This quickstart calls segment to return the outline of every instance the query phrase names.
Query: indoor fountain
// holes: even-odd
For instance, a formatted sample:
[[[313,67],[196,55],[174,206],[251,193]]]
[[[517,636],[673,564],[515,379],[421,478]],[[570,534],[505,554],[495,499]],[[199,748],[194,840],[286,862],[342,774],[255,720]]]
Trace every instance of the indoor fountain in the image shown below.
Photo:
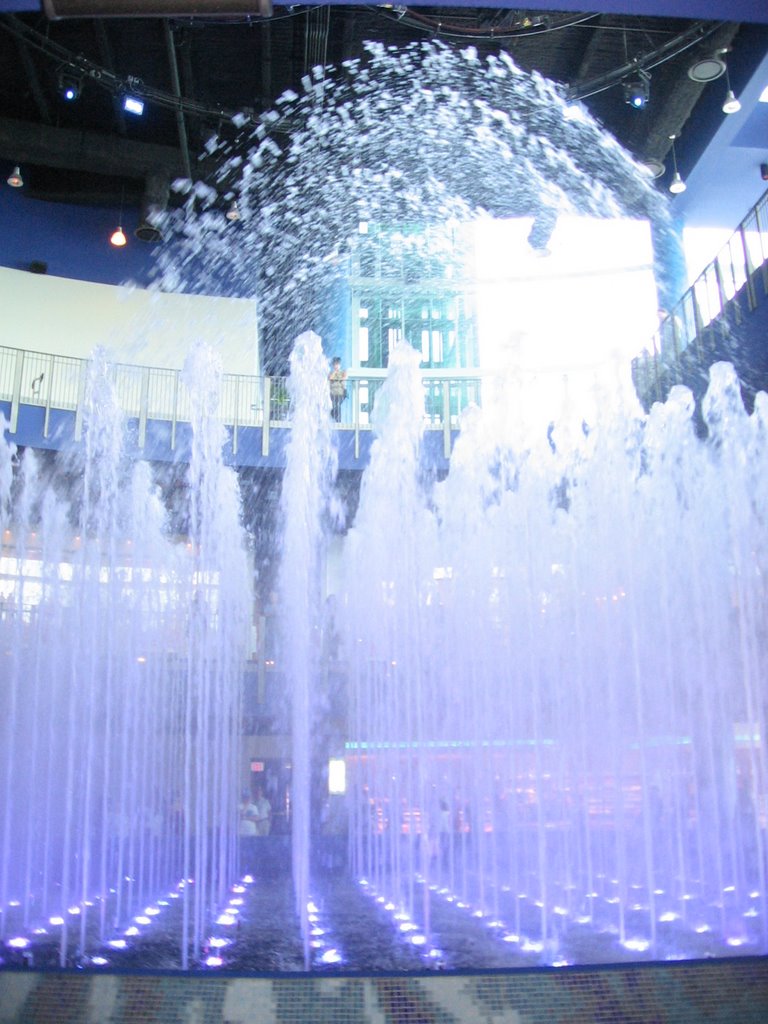
[[[600,358],[588,390],[552,384],[532,409],[530,374],[515,355],[548,342],[533,320],[518,345],[512,309],[506,347],[491,365],[478,367],[483,399],[460,414],[447,476],[425,458],[425,399],[418,354],[405,338],[392,347],[387,378],[369,411],[374,439],[354,515],[340,513],[326,376],[339,336],[346,268],[362,224],[466,225],[490,217],[531,219],[530,244],[543,251],[558,218],[635,219],[664,235],[663,203],[641,168],[554,86],[499,58],[427,44],[398,51],[371,44],[367,61],[315,69],[254,126],[245,116],[206,159],[215,170],[208,184],[176,183],[183,202],[167,226],[174,238],[157,257],[160,286],[258,296],[265,368],[288,369],[292,422],[279,514],[282,674],[292,723],[292,876],[304,967],[478,967],[768,952],[765,805],[768,776],[765,749],[766,400],[747,416],[730,366],[716,365],[698,431],[690,393],[679,388],[646,415],[631,388],[627,359]],[[238,882],[236,822],[240,685],[251,603],[251,574],[234,473],[222,466],[216,365],[200,353],[187,371],[196,415],[183,542],[173,535],[146,465],[126,465],[106,367],[96,359],[85,448],[56,474],[27,451],[14,474],[14,450],[3,448],[3,510],[16,585],[7,590],[2,626],[7,669],[0,782],[4,791],[0,883],[7,941],[11,925],[55,935],[61,965],[136,937],[152,917],[166,915],[182,969],[203,963],[219,911]],[[346,887],[316,868],[317,777],[331,756],[345,763],[344,819]],[[412,961],[345,946],[343,956],[316,940],[320,915],[339,930],[342,903],[356,907],[359,939],[374,931],[406,946]],[[342,698],[345,736],[328,728],[330,701]],[[241,219],[232,225],[216,205],[220,195],[236,199]],[[336,693],[327,692],[327,657],[333,658]]]

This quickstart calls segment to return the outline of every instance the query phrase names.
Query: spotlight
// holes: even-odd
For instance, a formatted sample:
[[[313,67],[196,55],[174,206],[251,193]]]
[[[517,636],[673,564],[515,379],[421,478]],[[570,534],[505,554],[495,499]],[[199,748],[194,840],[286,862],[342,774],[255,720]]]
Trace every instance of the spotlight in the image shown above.
[[[629,105],[636,109],[641,109],[645,107],[649,101],[650,91],[650,76],[645,70],[639,70],[636,77],[625,80],[622,84],[625,102]]]
[[[110,243],[115,247],[119,248],[125,246],[127,242],[127,238],[121,226],[119,224],[115,231],[110,235]]]
[[[723,104],[722,109],[725,114],[732,114],[738,112],[741,108],[740,102],[732,90],[729,89],[726,94],[726,98]]]
[[[23,188],[24,182],[18,165],[13,168],[13,170],[7,179],[7,184],[14,188]]]
[[[136,96],[128,95],[123,96],[123,108],[126,112],[136,116],[142,116],[144,112],[144,101]]]
[[[725,99],[722,106],[722,111],[728,115],[738,112],[741,108],[741,104],[739,100],[736,96],[731,87],[727,65],[725,71],[727,91]]]
[[[227,210],[225,215],[226,219],[232,222],[240,221],[240,214],[237,201],[233,200],[231,204]]]
[[[683,193],[687,187],[679,172],[676,161],[675,139],[678,136],[672,135],[670,137],[674,171],[672,179],[669,185],[669,192],[675,195]]]
[[[58,74],[58,89],[63,99],[68,102],[73,102],[80,98],[82,86],[82,76],[75,71],[71,70],[60,70]]]

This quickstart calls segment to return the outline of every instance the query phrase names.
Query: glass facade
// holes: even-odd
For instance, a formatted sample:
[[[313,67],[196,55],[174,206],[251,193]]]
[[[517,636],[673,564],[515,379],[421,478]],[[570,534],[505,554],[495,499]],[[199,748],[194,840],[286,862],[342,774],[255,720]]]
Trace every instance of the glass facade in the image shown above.
[[[392,351],[405,341],[420,353],[422,369],[435,371],[473,369],[478,365],[476,320],[473,297],[464,278],[469,252],[468,235],[458,227],[414,227],[395,229],[362,224],[352,260],[351,271],[352,310],[352,363],[355,368],[386,370]]]

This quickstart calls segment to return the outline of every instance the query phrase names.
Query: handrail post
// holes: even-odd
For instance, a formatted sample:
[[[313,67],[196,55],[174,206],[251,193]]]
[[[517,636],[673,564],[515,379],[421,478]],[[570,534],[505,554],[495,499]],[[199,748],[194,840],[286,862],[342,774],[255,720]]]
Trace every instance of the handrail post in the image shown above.
[[[266,458],[269,454],[270,436],[271,404],[271,378],[265,375],[263,379],[263,407],[262,438],[262,456]]]
[[[142,449],[145,447],[148,409],[149,384],[150,374],[150,368],[145,366],[142,370],[140,393],[138,443],[138,447]]]
[[[180,374],[178,369],[174,371],[174,383],[172,407],[171,432],[171,437],[170,446],[172,451],[176,451],[176,440],[178,416],[178,397]]]
[[[354,448],[355,461],[360,458],[360,380],[356,379],[352,381],[353,387],[352,395],[353,401]]]
[[[54,357],[52,353],[49,357],[47,372],[47,380],[46,395],[44,409],[43,437],[47,439],[50,435],[50,420],[53,384],[53,377]]]
[[[15,434],[17,430],[18,424],[22,378],[23,380],[24,361],[25,351],[20,349],[16,353],[15,367],[10,416],[9,432]]]
[[[451,381],[445,378],[442,382],[442,403],[443,435],[443,443],[444,457],[449,460],[451,452],[451,428],[450,405],[450,399]]]
[[[761,212],[764,212],[765,206],[759,202],[755,208],[755,219],[756,227],[760,241],[760,248],[763,259],[760,267],[763,284],[764,293],[768,296],[768,252],[763,244],[763,239],[764,233],[768,233],[768,228],[764,231],[762,224]]]
[[[743,221],[739,228],[739,232],[744,262],[746,282],[747,299],[749,311],[754,311],[757,306],[757,299],[753,277],[754,269],[751,263]]]
[[[78,390],[75,413],[74,438],[75,442],[80,442],[82,438],[84,415],[85,398],[87,387],[87,382],[90,364],[89,360],[82,360],[80,367],[80,378],[78,384]]]
[[[238,446],[239,405],[240,385],[240,375],[235,376],[235,405],[232,429],[233,427],[232,448],[233,456],[237,454]]]

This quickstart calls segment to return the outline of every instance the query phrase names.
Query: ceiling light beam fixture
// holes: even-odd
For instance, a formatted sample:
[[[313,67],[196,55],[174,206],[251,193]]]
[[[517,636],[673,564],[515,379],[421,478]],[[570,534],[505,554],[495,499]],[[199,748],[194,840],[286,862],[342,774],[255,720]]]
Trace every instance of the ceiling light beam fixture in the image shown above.
[[[727,65],[725,69],[726,81],[726,96],[722,106],[722,112],[728,115],[738,112],[741,108],[741,104],[739,100],[736,96],[731,87]]]
[[[127,243],[127,239],[121,225],[122,225],[124,200],[125,200],[125,186],[123,185],[121,192],[120,209],[117,228],[111,233],[109,240],[111,245],[117,248],[123,248]]]
[[[669,185],[669,191],[674,195],[683,193],[687,187],[685,182],[682,178],[677,167],[675,144],[676,135],[670,135],[669,137],[672,144],[671,149],[673,161],[673,167],[674,171],[672,179]]]
[[[59,69],[57,76],[57,84],[60,95],[66,102],[74,102],[79,99],[82,89],[83,76],[76,69],[64,67]]]
[[[138,117],[143,115],[145,105],[143,99],[133,95],[123,95],[122,106],[124,111]]]
[[[10,187],[17,188],[22,188],[24,184],[19,165],[16,165],[10,174],[7,179],[7,183]]]
[[[635,109],[643,109],[647,104],[650,97],[650,85],[651,75],[646,71],[641,69],[633,76],[622,81],[622,86],[625,102]]]

